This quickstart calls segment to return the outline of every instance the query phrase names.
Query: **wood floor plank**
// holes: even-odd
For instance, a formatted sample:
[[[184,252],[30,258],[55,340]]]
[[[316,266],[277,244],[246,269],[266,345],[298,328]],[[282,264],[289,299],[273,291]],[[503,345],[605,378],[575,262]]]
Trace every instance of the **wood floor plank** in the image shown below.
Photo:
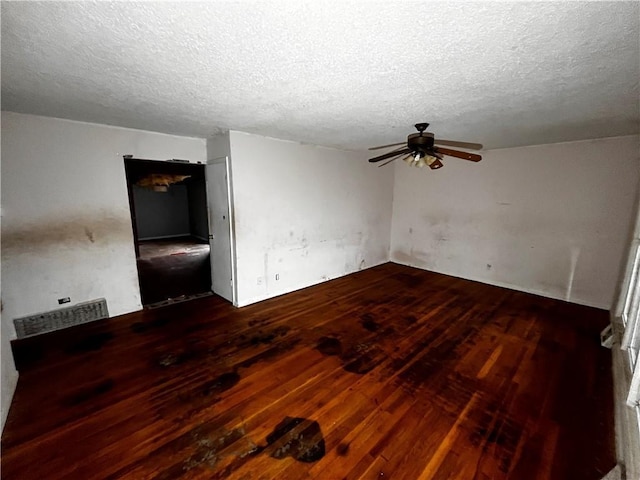
[[[389,263],[238,310],[216,296],[131,314],[13,343],[20,379],[2,438],[2,474],[4,479],[298,479],[415,479],[484,480],[599,479],[614,465],[613,406],[610,351],[599,346],[598,334],[608,321],[607,312]]]

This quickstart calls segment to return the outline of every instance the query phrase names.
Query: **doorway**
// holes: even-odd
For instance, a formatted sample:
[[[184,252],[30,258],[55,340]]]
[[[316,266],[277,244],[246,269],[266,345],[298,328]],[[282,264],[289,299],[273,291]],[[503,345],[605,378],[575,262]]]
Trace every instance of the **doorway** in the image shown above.
[[[151,307],[211,294],[212,280],[211,253],[205,165],[177,161],[158,161],[129,158],[125,157],[125,168],[129,196],[141,298],[144,306]]]

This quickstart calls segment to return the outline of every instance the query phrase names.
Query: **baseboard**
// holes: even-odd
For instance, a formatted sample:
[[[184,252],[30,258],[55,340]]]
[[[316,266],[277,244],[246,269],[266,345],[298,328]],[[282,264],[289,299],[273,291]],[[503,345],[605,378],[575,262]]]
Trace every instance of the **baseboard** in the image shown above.
[[[329,281],[356,273],[362,270],[364,270],[388,263],[388,260],[384,260],[374,264],[368,265],[364,268],[357,268],[329,278],[323,278],[314,280],[309,283],[287,288],[267,294],[247,299],[243,299],[239,300],[237,305],[234,305],[239,308],[245,307],[253,304],[300,290],[324,283]]]
[[[636,411],[625,404],[631,380],[631,372],[629,366],[629,360],[626,352],[620,349],[620,342],[622,335],[622,324],[620,318],[612,318],[611,322],[614,330],[614,342],[612,348],[612,361],[614,388],[614,405],[617,461],[621,468],[622,478],[628,480],[640,480],[640,429]]]
[[[568,300],[564,297],[549,292],[531,288],[522,287],[518,285],[507,283],[481,278],[475,278],[471,276],[463,276],[440,270],[429,268],[429,269],[406,263],[391,258],[390,262],[423,270],[441,274],[453,277],[499,287],[531,294],[543,297],[586,306],[605,310],[609,310],[610,305],[606,305],[595,302],[591,302],[579,299],[574,299]]]
[[[620,465],[616,465],[608,474],[604,476],[601,480],[623,480],[624,478],[623,474],[622,469]]]

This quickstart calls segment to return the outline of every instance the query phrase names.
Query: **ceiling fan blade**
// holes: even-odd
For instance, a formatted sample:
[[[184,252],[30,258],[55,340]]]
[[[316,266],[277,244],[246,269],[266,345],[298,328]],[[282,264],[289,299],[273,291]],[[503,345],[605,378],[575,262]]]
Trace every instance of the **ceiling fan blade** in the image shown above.
[[[401,157],[397,156],[395,157],[390,159],[383,163],[378,165],[378,169],[380,167],[382,167],[400,158]],[[411,156],[411,153],[410,155],[407,156]],[[406,156],[405,159],[407,158]]]
[[[400,152],[402,150],[407,149],[406,144],[402,144],[405,145],[401,147],[393,150],[389,152],[386,153],[389,153]]]
[[[432,169],[438,169],[444,166],[440,159],[437,159],[435,160],[429,164],[429,167]]]
[[[435,139],[434,142],[437,145],[442,145],[468,149],[475,150],[481,150],[484,146],[481,144],[446,140]]]
[[[440,147],[438,147],[433,151],[446,155],[464,159],[475,162],[479,162],[482,158],[480,155],[471,153],[454,150],[449,149]]]
[[[404,142],[398,143],[380,146],[372,147],[367,150],[375,150],[393,147],[396,146],[406,145],[407,142],[406,141]]]
[[[399,151],[395,151],[372,158],[368,160],[371,163],[373,163],[388,159],[397,156],[405,155],[406,154],[411,153],[411,149],[407,148],[406,148]]]

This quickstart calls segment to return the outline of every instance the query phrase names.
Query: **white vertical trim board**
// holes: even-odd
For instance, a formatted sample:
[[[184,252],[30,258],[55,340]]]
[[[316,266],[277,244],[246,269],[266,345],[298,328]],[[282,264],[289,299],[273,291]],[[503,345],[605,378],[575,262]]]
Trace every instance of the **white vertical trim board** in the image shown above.
[[[625,283],[627,288],[622,296],[623,306],[621,320],[624,329],[620,348],[627,351],[628,364],[632,375],[626,402],[629,407],[637,408],[640,404],[640,366],[638,362],[638,351],[640,347],[640,241],[638,229],[639,222],[637,222],[629,253],[627,267],[624,274],[630,279]]]
[[[232,170],[230,156],[226,156],[212,159],[207,162],[208,164],[219,163],[224,163],[226,168],[227,187],[228,193],[227,197],[228,201],[228,212],[230,232],[229,233],[230,238],[231,256],[232,261],[231,268],[232,290],[232,303],[234,306],[238,306],[237,297],[237,275],[235,233],[235,217],[233,197],[233,183]]]
[[[616,316],[621,316],[624,324],[626,326],[630,308],[631,308],[631,300],[630,289],[629,287],[637,282],[638,272],[638,265],[640,262],[640,241],[637,239],[633,239],[629,251],[629,257],[633,257],[633,261],[628,261],[624,277],[625,277],[625,282],[621,291],[622,299],[619,299],[619,303],[622,308],[617,309]]]
[[[618,461],[623,467],[627,480],[640,480],[640,362],[638,362],[638,353],[640,349],[640,197],[636,202],[636,219],[620,284],[620,290],[613,308],[611,322],[614,329],[613,364],[616,434],[616,446]]]
[[[638,409],[629,407],[625,402],[631,382],[631,373],[628,367],[628,356],[619,348],[617,343],[612,350],[614,386],[614,403],[617,463],[622,466],[627,480],[640,480],[640,430],[638,417],[640,413]],[[619,340],[622,326],[619,320],[611,319],[614,323],[614,329],[618,331]]]
[[[234,185],[232,172],[232,168],[230,156],[226,156],[225,161],[227,177],[228,199],[228,210],[230,229],[231,258],[232,263],[231,267],[232,279],[232,304],[237,307],[238,305],[238,290],[237,273],[236,250],[235,216],[233,186]]]

